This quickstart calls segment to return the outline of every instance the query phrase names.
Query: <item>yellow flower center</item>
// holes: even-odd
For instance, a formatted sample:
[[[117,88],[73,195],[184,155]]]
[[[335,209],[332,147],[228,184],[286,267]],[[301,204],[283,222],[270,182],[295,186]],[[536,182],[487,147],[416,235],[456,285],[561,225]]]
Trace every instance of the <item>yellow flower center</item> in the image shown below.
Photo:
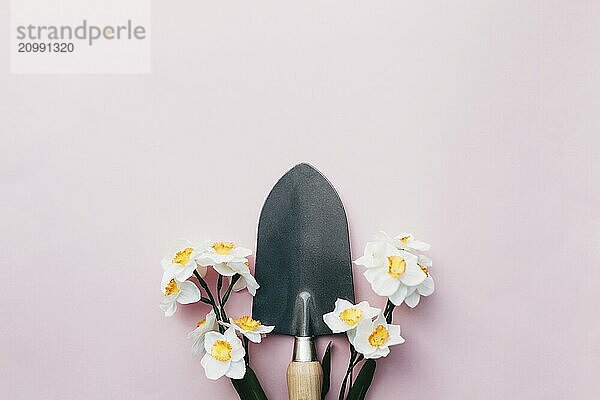
[[[174,279],[171,279],[165,288],[165,296],[170,296],[168,295],[176,294],[180,292],[180,289],[177,283]]]
[[[220,361],[227,361],[231,359],[231,355],[232,347],[230,343],[224,340],[217,340],[213,345],[211,349],[211,356],[216,359]]]
[[[400,239],[400,240],[402,243],[406,245],[407,244],[409,239],[410,239],[410,236],[407,236]]]
[[[424,273],[428,276],[429,276],[428,269],[428,268],[420,264],[417,264]]]
[[[202,319],[204,320],[198,322],[197,325],[197,327],[200,327],[206,323],[206,319]]]
[[[347,309],[343,311],[339,314],[339,318],[343,321],[350,326],[353,326],[357,324],[361,319],[363,314],[363,310],[356,308],[352,307]]]
[[[176,264],[180,264],[181,266],[185,266],[190,260],[191,253],[193,252],[193,248],[189,247],[177,252],[172,260],[172,263]]]
[[[249,331],[253,331],[257,329],[261,324],[261,322],[257,320],[252,319],[250,316],[243,316],[234,320],[235,324],[242,328],[243,329]]]
[[[212,245],[212,247],[216,252],[216,253],[221,255],[225,255],[229,254],[231,250],[236,246],[233,242],[217,242]]]
[[[396,256],[388,256],[388,274],[395,279],[397,279],[405,273],[406,269],[406,261],[402,257]]]
[[[368,339],[369,343],[374,347],[378,347],[382,345],[386,342],[389,337],[389,333],[387,329],[382,325],[378,325],[372,332],[369,336]]]

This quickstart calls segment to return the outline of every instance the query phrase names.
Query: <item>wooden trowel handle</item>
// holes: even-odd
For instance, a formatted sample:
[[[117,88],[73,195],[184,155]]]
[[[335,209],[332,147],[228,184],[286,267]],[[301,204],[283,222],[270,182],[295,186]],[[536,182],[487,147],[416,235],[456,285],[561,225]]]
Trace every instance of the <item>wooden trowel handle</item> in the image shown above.
[[[292,361],[289,365],[287,371],[287,377],[289,400],[320,400],[323,378],[323,371],[321,365],[318,361],[304,362]]]
[[[321,365],[317,360],[315,347],[312,337],[295,337],[294,345],[293,360],[289,365],[287,371],[287,379],[289,400],[321,400],[321,394],[323,379],[323,371]]]

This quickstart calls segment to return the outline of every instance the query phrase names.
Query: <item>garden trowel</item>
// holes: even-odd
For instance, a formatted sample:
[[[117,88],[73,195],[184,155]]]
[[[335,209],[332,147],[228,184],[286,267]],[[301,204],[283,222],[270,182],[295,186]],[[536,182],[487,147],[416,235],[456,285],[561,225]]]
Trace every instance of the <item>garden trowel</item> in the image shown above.
[[[254,299],[252,316],[266,325],[275,325],[274,333],[295,336],[292,361],[287,372],[289,400],[321,400],[322,369],[317,359],[313,337],[332,334],[331,330],[325,325],[322,316],[334,309],[336,299],[341,298],[354,302],[354,298],[348,228],[345,212],[339,196],[329,182],[319,171],[307,164],[299,164],[286,173],[275,185],[266,199],[259,219],[256,259],[256,278],[261,287]]]

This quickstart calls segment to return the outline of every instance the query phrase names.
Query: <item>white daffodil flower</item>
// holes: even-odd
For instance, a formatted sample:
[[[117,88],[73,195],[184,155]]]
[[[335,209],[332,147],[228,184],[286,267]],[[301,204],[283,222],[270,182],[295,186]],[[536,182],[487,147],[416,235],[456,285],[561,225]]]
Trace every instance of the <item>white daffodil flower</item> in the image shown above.
[[[233,327],[229,327],[224,334],[216,332],[208,332],[205,337],[204,346],[206,353],[201,360],[201,365],[204,367],[207,378],[213,380],[226,376],[232,379],[240,379],[244,377],[246,370],[244,358],[245,352],[241,341],[237,336]]]
[[[416,307],[419,304],[421,296],[427,296],[431,295],[434,291],[434,281],[432,277],[428,276],[421,284],[415,287],[411,287],[408,291],[405,299],[404,300],[405,304],[412,308]]]
[[[355,261],[356,265],[361,265],[367,268],[364,275],[371,285],[376,294],[383,296],[387,296],[394,304],[399,305],[403,302],[408,292],[408,288],[421,284],[428,275],[419,267],[417,256],[404,250],[400,250],[387,242],[369,242],[366,246],[364,255]]]
[[[201,250],[201,246],[192,243],[188,241],[182,240],[178,244],[169,254],[162,259],[161,263],[164,271],[170,274],[174,278],[180,282],[183,282],[192,276],[195,269],[198,267],[195,260]],[[201,267],[197,270],[203,278],[206,274],[206,267]]]
[[[164,272],[161,287],[164,294],[164,297],[160,304],[160,308],[165,314],[165,316],[170,317],[175,314],[177,307],[177,303],[182,304],[188,304],[198,302],[201,297],[200,291],[195,284],[189,281],[180,282],[174,278],[167,272]]]
[[[225,326],[232,327],[237,331],[241,332],[243,336],[244,336],[254,343],[260,343],[263,336],[264,336],[274,330],[274,326],[269,326],[263,325],[260,321],[252,319],[250,316],[244,316],[234,319],[230,318],[230,323],[221,323]]]
[[[392,238],[386,232],[380,231],[376,236],[376,240],[380,241],[384,241],[389,243],[401,250],[414,251],[428,251],[431,246],[427,243],[421,241],[415,240],[413,235],[409,233],[404,232]]]
[[[249,267],[249,263],[245,262],[246,263],[227,263],[228,267],[235,271],[241,276],[234,285],[233,290],[237,292],[247,288],[249,293],[255,297],[257,289],[261,287],[260,286],[252,274]],[[230,283],[232,278],[230,277]]]
[[[429,270],[432,265],[432,260],[426,256],[420,255],[418,263],[419,266],[427,276],[423,282],[417,286],[408,288],[408,291],[404,300],[405,304],[412,308],[416,307],[419,304],[421,296],[428,296],[432,294],[435,289],[433,277],[430,274]]]
[[[232,264],[239,263],[247,263],[247,257],[252,254],[251,250],[241,247],[236,246],[234,242],[215,242],[202,250],[198,256],[197,261],[198,265],[206,267],[211,265],[220,274],[224,276],[232,276],[238,273],[232,266]]]
[[[205,350],[204,347],[204,340],[207,333],[212,331],[216,331],[218,326],[216,316],[214,310],[211,310],[206,316],[203,320],[197,323],[197,327],[192,331],[188,333],[188,339],[193,339],[192,350],[192,355],[195,356],[199,354],[203,354]]]
[[[375,359],[387,356],[390,353],[389,346],[405,343],[405,339],[401,336],[400,325],[387,324],[384,316],[381,314],[373,321],[369,320],[365,320],[358,325],[354,338],[351,342],[358,353],[363,354],[366,359]]]
[[[323,320],[332,331],[334,333],[347,332],[354,329],[363,321],[368,319],[369,320],[381,313],[381,310],[377,308],[371,307],[367,301],[363,301],[355,305],[348,301],[347,300],[338,298],[335,303],[335,307],[333,311],[323,315]]]

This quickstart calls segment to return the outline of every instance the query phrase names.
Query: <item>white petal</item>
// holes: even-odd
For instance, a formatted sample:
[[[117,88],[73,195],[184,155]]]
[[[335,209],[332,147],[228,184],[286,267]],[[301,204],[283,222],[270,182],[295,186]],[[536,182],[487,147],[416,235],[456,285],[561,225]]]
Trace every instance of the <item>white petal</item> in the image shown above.
[[[404,284],[400,284],[396,292],[389,296],[389,300],[395,305],[397,306],[401,305],[407,295],[408,289]]]
[[[370,359],[377,359],[382,357],[386,357],[390,352],[389,348],[387,347],[376,348],[372,353],[368,354],[365,354],[365,358]]]
[[[339,313],[336,316],[335,312],[328,313],[323,315],[323,319],[327,326],[331,329],[333,333],[341,333],[353,328],[338,318]]]
[[[387,327],[387,322],[385,317],[383,314],[379,314],[375,320],[373,321],[372,326],[375,327],[379,325],[384,325],[382,326]]]
[[[250,273],[250,270],[246,263],[242,262],[232,262],[227,264],[230,269],[241,275]]]
[[[243,359],[246,353],[244,348],[240,345],[241,346],[236,346],[232,345],[232,351],[231,353],[232,361],[237,361]]]
[[[373,326],[373,322],[370,320],[364,320],[359,323],[359,325],[355,328],[356,330],[356,335],[359,336],[363,336],[367,337],[372,331]]]
[[[195,339],[201,335],[199,326],[198,328],[195,329],[189,332],[188,331],[187,338],[190,339]]]
[[[216,327],[216,315],[213,309],[206,315],[205,319],[207,325],[210,325],[214,330]]]
[[[226,376],[232,379],[241,379],[244,377],[246,370],[245,362],[244,360],[241,360],[237,361],[232,361],[226,374]]]
[[[370,344],[368,341],[368,337],[364,337],[357,334],[354,338],[354,342],[353,344],[356,350],[357,351],[362,354],[366,356],[374,351],[374,348]]]
[[[165,301],[163,300],[160,305],[160,309],[164,312],[166,317],[170,317],[175,314],[175,313],[177,309],[177,305],[176,301]]]
[[[373,261],[373,257],[370,255],[365,255],[360,257],[354,261],[355,264],[360,266],[364,266],[368,268],[373,264],[372,259]]]
[[[208,353],[202,359],[203,363],[202,364],[205,369],[205,372],[208,379],[215,380],[220,378],[225,375],[228,371],[230,367],[231,361],[220,361],[214,358]]]
[[[429,275],[417,288],[418,293],[423,296],[428,296],[432,294],[433,293],[435,288],[433,278]]]
[[[394,239],[401,241],[402,239],[407,238],[408,240],[412,240],[413,239],[413,235],[411,233],[405,232],[401,232],[401,233],[395,236]]]
[[[240,257],[247,257],[251,255],[252,251],[249,249],[242,247],[235,247],[230,251],[229,255],[239,258]]]
[[[375,292],[376,293],[381,296],[389,296],[396,292],[400,284],[400,282],[389,275],[384,269],[378,268],[377,273],[373,275],[372,287]],[[365,273],[365,278],[366,276],[368,280],[367,273],[368,272],[372,271],[368,269]]]
[[[349,341],[354,347],[354,342],[356,335],[356,329],[351,329],[346,332]]]
[[[177,297],[177,301],[181,304],[187,304],[194,303],[199,301],[201,297],[200,291],[195,284],[189,281],[186,281],[179,284],[181,290]]]
[[[378,315],[381,311],[381,310],[377,308],[371,307],[367,301],[362,301],[356,305],[356,307],[362,310],[363,314],[362,318],[368,318],[370,319]]]
[[[244,334],[244,336],[248,338],[251,342],[256,343],[260,343],[262,338],[260,333],[247,331]]]
[[[217,340],[225,340],[224,336],[221,334],[217,332],[208,332],[205,337],[204,342],[205,351],[208,353],[212,352],[211,351],[213,346]]]
[[[358,326],[355,330],[353,337],[353,344],[357,351],[363,354],[368,354],[372,352],[373,348],[368,341],[368,337],[371,333],[373,328],[373,323],[369,320],[363,320]]]
[[[368,269],[363,272],[363,274],[367,280],[368,282],[372,284],[379,274],[386,273],[386,269],[384,268],[371,268],[373,269]]]
[[[161,261],[161,265],[165,271],[172,266],[172,256],[165,256]]]
[[[237,336],[232,328],[229,328],[228,331],[231,330],[231,333],[227,335],[228,337],[228,342],[231,344],[232,348],[231,356],[233,361],[236,361],[244,357],[246,353],[241,340]]]
[[[204,345],[204,339],[205,335],[201,335],[195,339],[192,345],[192,355],[195,356],[199,354],[203,354],[205,352]]]
[[[206,368],[205,367],[207,363],[211,357],[208,353],[204,353],[206,354],[202,357],[201,362],[202,367]]]
[[[260,286],[255,279],[250,273],[246,274],[242,274],[242,275],[238,282],[240,281],[244,281],[249,293],[253,296],[257,295],[256,294],[256,290],[261,287]]]
[[[416,240],[412,240],[408,242],[408,246],[413,249],[419,251],[426,251],[430,250],[430,244],[420,241]]]
[[[164,295],[165,289],[166,287],[171,280],[174,279],[174,275],[170,272],[168,271],[164,271],[161,280],[161,290]]]
[[[347,309],[351,308],[355,306],[349,301],[345,299],[339,298],[338,298],[335,303],[334,313],[338,314]]]
[[[423,282],[423,281],[427,276],[416,263],[409,263],[407,259],[406,268],[405,273],[401,275],[399,279],[403,283],[408,286],[414,286],[418,285]]]
[[[190,262],[184,267],[180,267],[175,274],[176,279],[181,282],[185,281],[193,275],[193,272],[196,267],[194,262]]]
[[[407,292],[406,296],[408,296],[415,292],[417,290],[418,286],[413,286],[409,287],[406,288],[408,288],[408,292]]]
[[[410,307],[412,308],[416,307],[419,303],[420,299],[420,296],[418,292],[416,290],[414,293],[409,296],[405,299],[405,303]]]
[[[226,340],[231,343],[235,342],[236,340],[239,341],[239,339],[236,334],[234,328],[230,327],[225,331],[223,335],[225,339]]]
[[[418,263],[428,268],[431,268],[432,266],[432,259],[422,254],[418,256]]]
[[[376,254],[379,254],[384,247],[381,242],[368,242],[366,245],[363,256],[354,261],[355,264],[363,266],[370,268],[374,266],[374,258]]]
[[[216,263],[213,265],[213,269],[219,273],[220,275],[227,276],[232,276],[236,274],[236,272],[229,267],[226,263]]]
[[[202,266],[207,267],[212,265],[215,263],[212,256],[209,254],[203,253],[196,258],[196,263],[200,266]]]
[[[177,274],[178,271],[180,270],[181,266],[180,264],[171,264],[167,266],[166,266],[164,270],[164,271],[168,273],[173,277],[175,278]]]
[[[389,338],[388,339],[385,344],[386,346],[390,346],[404,343],[405,341],[403,337],[401,336],[400,331],[400,326],[396,325],[388,325]]]
[[[275,327],[275,326],[260,325],[255,331],[262,334],[266,334],[272,332]]]

